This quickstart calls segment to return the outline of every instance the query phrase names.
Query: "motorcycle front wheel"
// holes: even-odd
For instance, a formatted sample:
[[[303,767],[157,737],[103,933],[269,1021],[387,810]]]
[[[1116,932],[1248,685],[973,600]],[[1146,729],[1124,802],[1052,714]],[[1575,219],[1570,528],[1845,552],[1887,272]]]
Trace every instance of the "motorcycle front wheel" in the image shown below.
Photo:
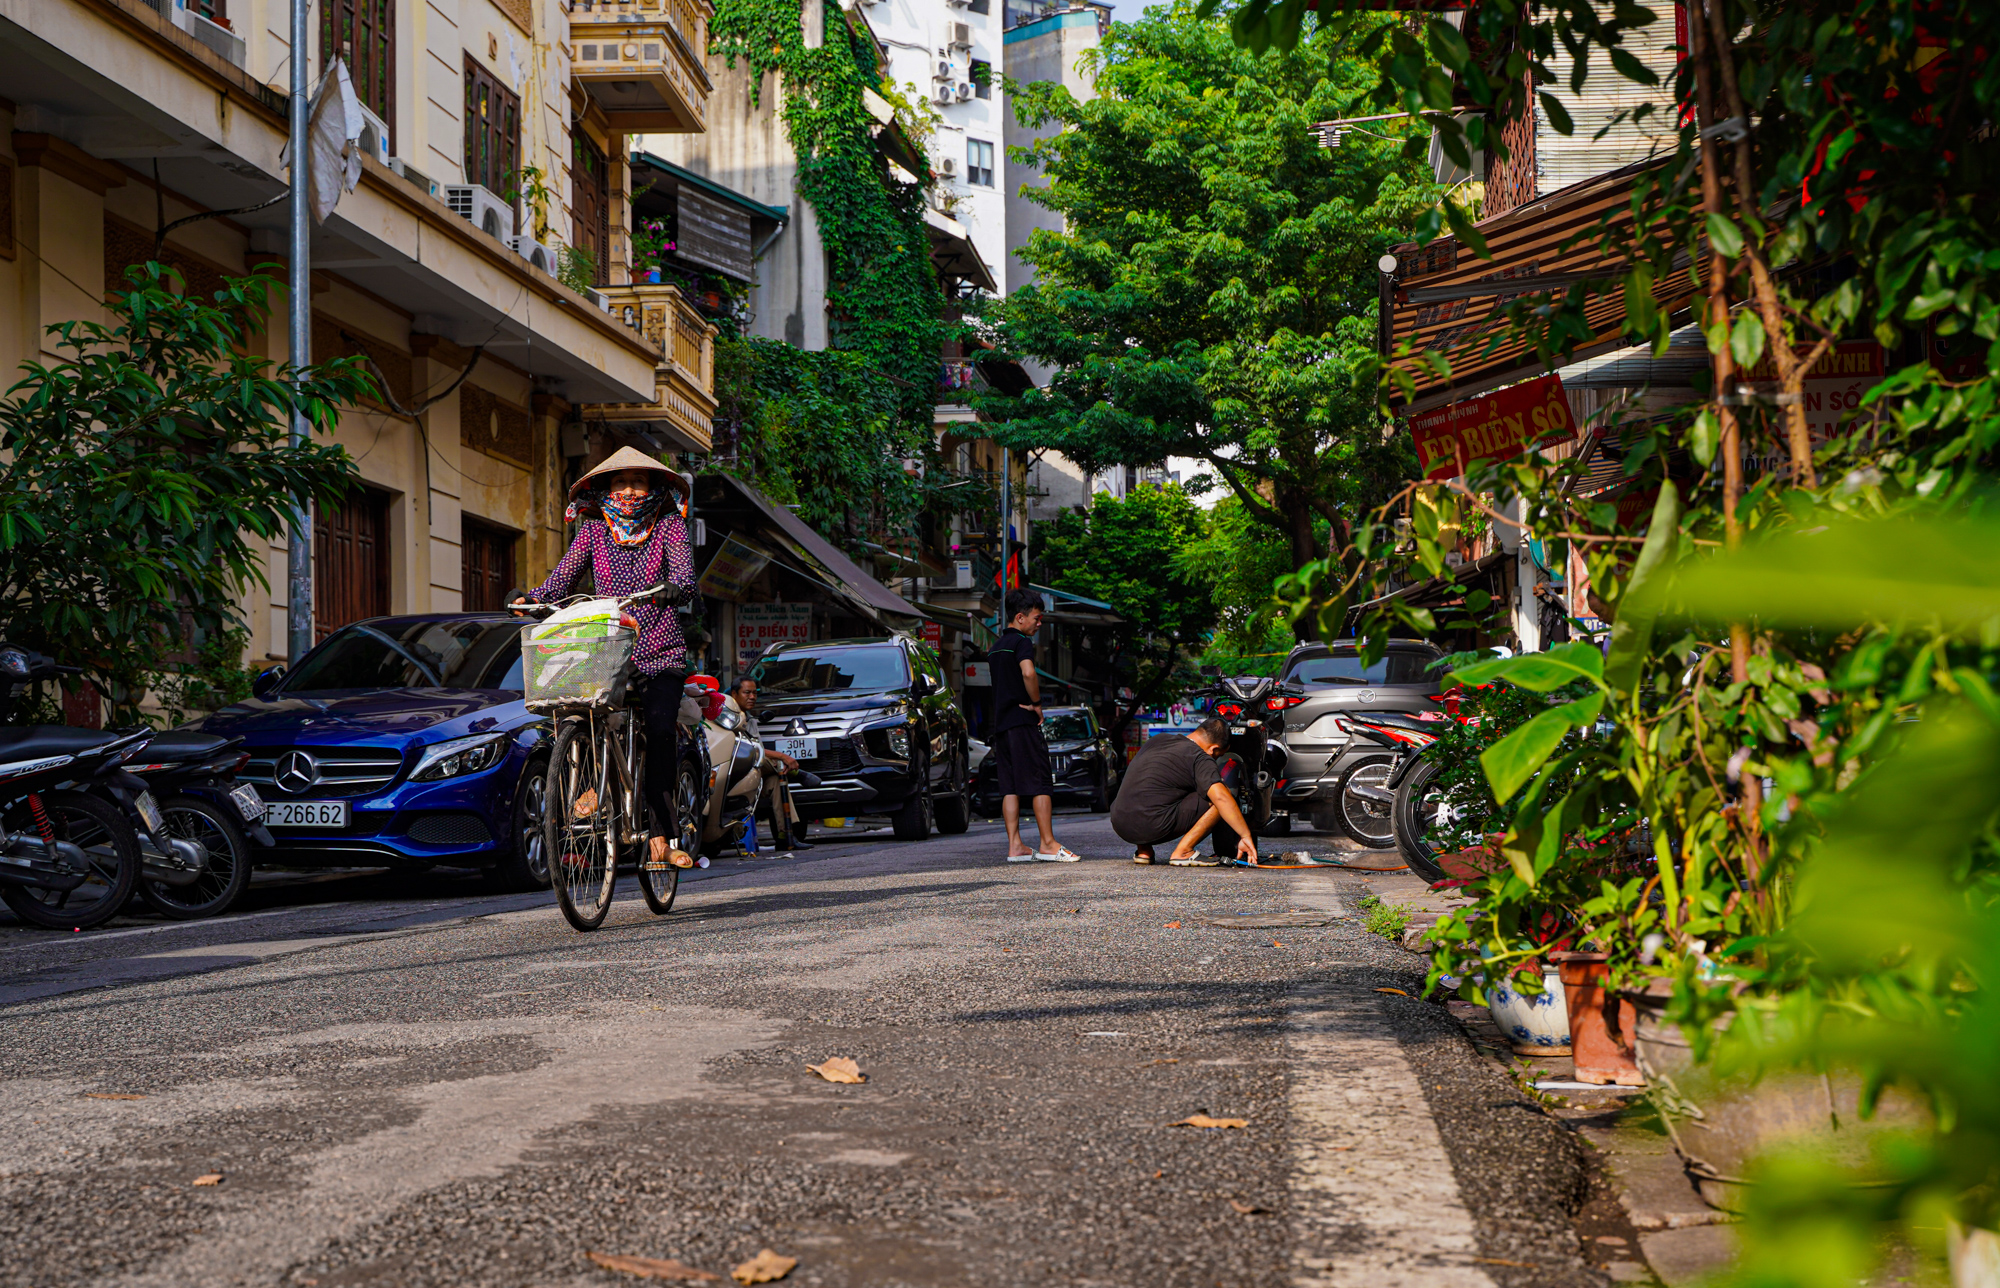
[[[0,886],[0,897],[25,922],[48,929],[81,930],[99,926],[117,913],[131,894],[140,868],[139,843],[130,823],[115,805],[75,790],[39,793],[54,839],[75,844],[83,850],[88,867],[81,883],[67,892],[13,885]],[[38,838],[39,824],[25,796],[6,805],[3,819],[8,832]]]
[[[1434,839],[1441,812],[1445,806],[1445,791],[1431,787],[1439,772],[1439,767],[1425,760],[1415,766],[1398,789],[1393,810],[1396,848],[1412,872],[1433,883],[1444,880],[1450,875],[1439,861],[1444,847]]]
[[[1337,795],[1338,816],[1343,829],[1349,837],[1365,848],[1379,850],[1393,849],[1396,845],[1392,806],[1353,794],[1348,789],[1350,785],[1363,785],[1376,788],[1384,788],[1392,777],[1397,766],[1396,757],[1386,756],[1364,758],[1352,766],[1341,779]]]

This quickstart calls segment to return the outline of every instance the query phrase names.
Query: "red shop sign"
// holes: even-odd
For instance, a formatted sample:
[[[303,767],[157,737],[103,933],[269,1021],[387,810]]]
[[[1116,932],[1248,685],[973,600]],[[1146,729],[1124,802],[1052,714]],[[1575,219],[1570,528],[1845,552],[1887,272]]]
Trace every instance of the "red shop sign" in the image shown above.
[[[1411,418],[1412,433],[1425,479],[1441,480],[1464,475],[1472,460],[1507,460],[1533,447],[1571,438],[1576,424],[1558,376],[1550,375],[1476,398],[1434,409]]]

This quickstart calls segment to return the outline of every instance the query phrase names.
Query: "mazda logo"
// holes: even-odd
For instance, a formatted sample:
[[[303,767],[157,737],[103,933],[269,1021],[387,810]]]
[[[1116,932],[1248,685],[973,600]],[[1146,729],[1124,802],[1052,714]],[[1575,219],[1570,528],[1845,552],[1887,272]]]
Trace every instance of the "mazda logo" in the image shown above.
[[[274,767],[273,782],[279,789],[292,794],[303,793],[319,783],[321,776],[320,766],[309,753],[294,750],[285,754],[278,759]]]
[[[1374,691],[1365,689],[1358,695],[1361,702],[1371,704],[1376,700],[1376,694]]]
[[[800,718],[794,718],[787,727],[787,736],[801,737],[806,735],[808,731],[805,722]]]

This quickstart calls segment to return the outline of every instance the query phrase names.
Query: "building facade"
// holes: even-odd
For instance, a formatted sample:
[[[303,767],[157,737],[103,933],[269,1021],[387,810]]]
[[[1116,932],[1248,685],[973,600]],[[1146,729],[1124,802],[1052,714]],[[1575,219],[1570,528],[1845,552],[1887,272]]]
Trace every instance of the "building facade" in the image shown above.
[[[633,131],[700,131],[707,117],[706,0],[319,0],[308,50],[291,50],[286,0],[0,0],[0,353],[10,365],[51,359],[44,328],[71,319],[99,319],[128,266],[149,260],[164,224],[218,212],[169,233],[158,256],[203,295],[261,266],[284,280],[288,200],[246,211],[285,191],[289,60],[306,58],[314,85],[334,56],[346,60],[365,113],[358,185],[311,234],[314,358],[366,355],[381,373],[386,399],[345,411],[335,436],[357,461],[361,483],[343,505],[322,510],[315,521],[315,618],[319,634],[366,615],[496,606],[511,587],[535,582],[560,554],[565,479],[622,440],[693,452],[706,449],[712,382],[705,354],[713,332],[676,297],[640,301],[622,281],[630,225],[625,140]],[[269,585],[244,603],[251,660],[282,657],[287,645],[286,552],[282,539],[269,549]],[[282,363],[289,347],[283,289],[255,352]]]

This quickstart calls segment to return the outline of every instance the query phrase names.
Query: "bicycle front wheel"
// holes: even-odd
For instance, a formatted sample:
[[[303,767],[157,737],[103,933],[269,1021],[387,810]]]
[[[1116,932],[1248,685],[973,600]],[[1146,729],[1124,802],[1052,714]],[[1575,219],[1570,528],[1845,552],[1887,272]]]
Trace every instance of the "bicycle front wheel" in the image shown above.
[[[545,852],[559,909],[576,931],[592,931],[601,924],[611,904],[615,886],[618,825],[617,791],[610,777],[609,732],[587,719],[573,718],[561,724],[548,767],[548,787],[544,820]]]

